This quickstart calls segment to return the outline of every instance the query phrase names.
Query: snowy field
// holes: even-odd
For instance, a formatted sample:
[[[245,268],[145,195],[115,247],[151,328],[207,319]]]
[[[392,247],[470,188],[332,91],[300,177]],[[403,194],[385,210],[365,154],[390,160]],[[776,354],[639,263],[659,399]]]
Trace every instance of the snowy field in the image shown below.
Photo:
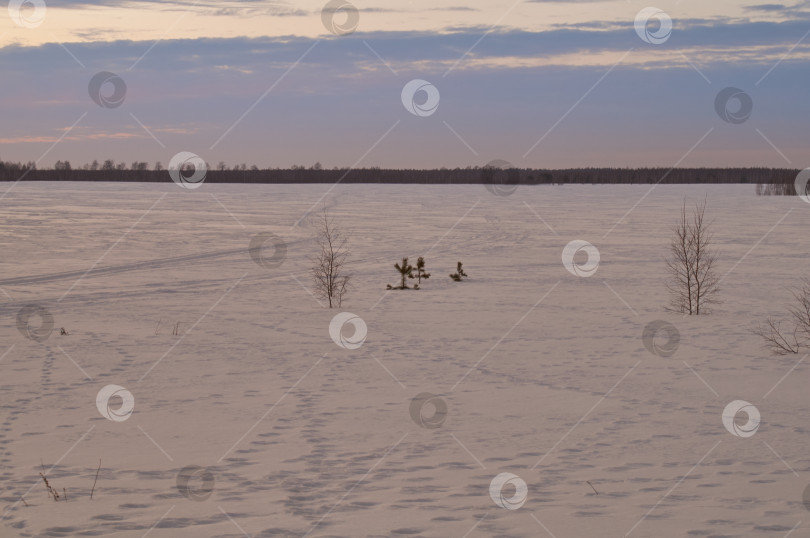
[[[351,234],[354,289],[340,309],[323,308],[309,292],[314,228],[303,217],[327,191],[327,185],[206,185],[193,192],[168,184],[20,184],[2,200],[0,244],[0,504],[0,536],[236,537],[245,536],[551,536],[555,537],[810,536],[810,400],[807,393],[810,359],[770,356],[750,328],[789,305],[791,287],[807,274],[810,205],[792,197],[756,197],[752,186],[523,186],[510,196],[495,196],[481,186],[340,185],[323,198],[336,222]],[[663,257],[683,199],[700,202],[706,195],[719,255],[722,302],[710,316],[686,317],[668,313]],[[431,277],[419,291],[385,291],[398,277],[392,265],[404,256],[425,256]],[[562,250],[572,240],[589,241],[601,254],[597,270],[589,277],[575,276],[562,265]],[[351,312],[364,322],[368,333],[361,346],[339,347],[330,336],[330,322],[338,312]],[[721,419],[726,405],[740,399],[758,410],[762,419],[754,435],[730,433]],[[659,319],[675,325],[681,338],[674,353],[653,354],[642,342],[644,326]],[[285,240],[286,254],[266,244],[259,264],[247,252],[252,238],[269,232]],[[37,305],[53,318],[53,332],[36,329],[41,316],[19,316],[25,305]],[[448,277],[460,259],[470,279],[457,284]],[[61,497],[50,499],[40,471]],[[435,395],[420,410],[420,393]]]

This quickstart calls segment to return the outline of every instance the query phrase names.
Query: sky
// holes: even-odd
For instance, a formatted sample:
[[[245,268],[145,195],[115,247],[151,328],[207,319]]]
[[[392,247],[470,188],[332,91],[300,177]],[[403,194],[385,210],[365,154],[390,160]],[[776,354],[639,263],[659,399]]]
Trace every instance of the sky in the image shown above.
[[[37,162],[40,168],[68,159],[74,166],[94,160],[168,162],[179,152],[191,152],[214,166],[220,162],[285,168],[291,166],[423,168],[482,166],[498,158],[526,168],[756,166],[803,168],[810,166],[807,134],[810,121],[810,0],[770,3],[754,0],[640,0],[555,1],[541,0],[339,0],[327,1],[103,0],[12,0],[0,14],[0,160]]]

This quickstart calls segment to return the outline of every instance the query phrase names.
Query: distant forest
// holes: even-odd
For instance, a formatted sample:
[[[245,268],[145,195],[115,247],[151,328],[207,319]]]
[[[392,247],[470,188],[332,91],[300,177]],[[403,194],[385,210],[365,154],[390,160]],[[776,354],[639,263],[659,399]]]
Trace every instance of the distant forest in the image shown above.
[[[290,169],[260,168],[243,164],[231,167],[222,162],[213,167],[209,165],[204,183],[295,183],[310,184],[319,183],[442,184],[527,185],[570,184],[757,184],[757,194],[776,194],[795,195],[794,181],[800,170],[763,168],[612,168],[542,169],[511,168],[490,166],[458,168],[422,169],[341,168],[325,169],[318,163],[310,167],[294,166]],[[107,160],[75,167],[66,161],[59,161],[50,169],[37,168],[33,162],[25,163],[0,162],[0,181],[44,181],[171,182],[170,174],[159,162],[150,167],[147,162],[135,162],[130,165]]]

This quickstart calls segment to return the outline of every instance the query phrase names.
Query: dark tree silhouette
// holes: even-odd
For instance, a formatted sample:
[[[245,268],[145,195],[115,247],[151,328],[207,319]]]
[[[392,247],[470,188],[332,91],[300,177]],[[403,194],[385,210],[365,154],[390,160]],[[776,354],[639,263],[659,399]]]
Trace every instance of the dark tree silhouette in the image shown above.
[[[220,170],[208,163],[205,183],[286,184],[332,184],[336,183],[381,184],[444,184],[449,185],[482,184],[492,188],[519,185],[603,184],[744,184],[758,185],[756,192],[760,194],[796,194],[794,185],[799,169],[743,168],[677,168],[673,169],[653,168],[600,168],[544,169],[512,168],[504,170],[478,166],[468,166],[463,168],[415,169],[350,168],[296,165],[289,169],[237,165]],[[104,174],[97,173],[92,164],[87,167],[75,165],[69,170],[37,167],[30,163],[0,162],[0,181],[49,181],[111,181],[172,182],[163,165],[155,166],[150,170],[134,170],[108,159],[99,168]]]

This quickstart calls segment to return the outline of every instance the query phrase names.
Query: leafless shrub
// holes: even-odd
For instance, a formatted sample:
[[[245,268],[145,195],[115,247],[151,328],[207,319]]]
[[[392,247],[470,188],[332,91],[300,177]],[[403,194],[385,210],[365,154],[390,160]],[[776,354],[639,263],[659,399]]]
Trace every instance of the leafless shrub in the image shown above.
[[[810,339],[810,281],[806,280],[802,285],[792,291],[795,301],[795,306],[787,308],[798,330],[804,339]]]
[[[705,201],[695,206],[691,216],[687,214],[686,204],[683,205],[680,218],[673,228],[673,234],[666,263],[669,276],[667,286],[670,296],[670,304],[667,310],[692,315],[709,314],[708,305],[719,303],[719,279],[714,269],[719,256],[712,246],[713,235],[710,230],[710,224],[705,219],[705,209],[706,205]]]
[[[810,279],[792,291],[795,302],[793,306],[786,308],[793,326],[790,332],[783,330],[780,321],[776,321],[772,318],[768,318],[765,325],[759,325],[752,331],[757,335],[763,338],[767,347],[776,355],[797,354],[802,346],[807,346],[810,341]]]
[[[795,196],[798,194],[796,190],[794,181],[786,181],[779,183],[757,183],[755,189],[756,194],[759,196]]]
[[[348,245],[348,237],[333,221],[325,208],[314,222],[316,229],[316,241],[318,253],[313,260],[312,274],[315,290],[315,295],[328,302],[329,308],[340,307],[344,298],[349,290],[351,280],[350,276],[346,271],[346,262],[349,254]]]
[[[790,336],[786,336],[781,329],[781,323],[776,321],[768,317],[765,326],[759,325],[752,331],[757,335],[764,339],[768,348],[776,355],[781,355],[794,354],[799,352],[799,342],[797,336],[797,329],[795,328]]]

